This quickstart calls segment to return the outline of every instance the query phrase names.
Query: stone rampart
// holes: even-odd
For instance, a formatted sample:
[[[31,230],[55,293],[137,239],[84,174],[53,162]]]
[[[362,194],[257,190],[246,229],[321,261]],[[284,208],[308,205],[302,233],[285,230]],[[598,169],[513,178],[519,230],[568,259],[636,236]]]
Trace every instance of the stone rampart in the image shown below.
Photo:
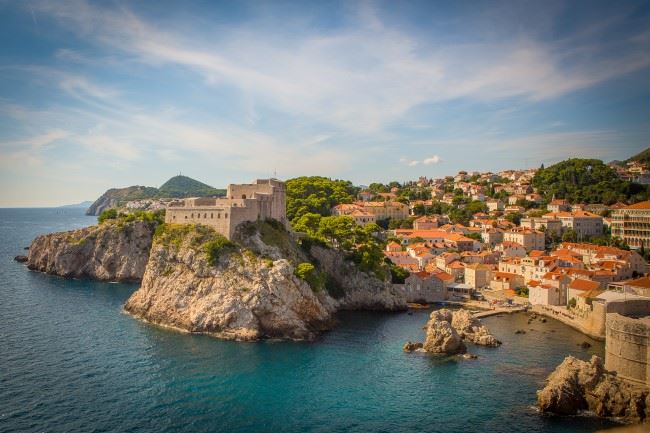
[[[627,317],[617,313],[608,313],[606,323],[605,368],[610,371],[616,371],[618,376],[636,384],[650,386],[650,316],[642,318]]]

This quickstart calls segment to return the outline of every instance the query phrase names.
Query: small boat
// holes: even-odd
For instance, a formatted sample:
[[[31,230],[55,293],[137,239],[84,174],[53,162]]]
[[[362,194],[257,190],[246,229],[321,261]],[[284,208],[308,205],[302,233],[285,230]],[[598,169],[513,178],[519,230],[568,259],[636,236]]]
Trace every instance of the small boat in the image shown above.
[[[427,304],[415,303],[407,303],[408,308],[415,309],[425,309],[429,308],[429,305]]]

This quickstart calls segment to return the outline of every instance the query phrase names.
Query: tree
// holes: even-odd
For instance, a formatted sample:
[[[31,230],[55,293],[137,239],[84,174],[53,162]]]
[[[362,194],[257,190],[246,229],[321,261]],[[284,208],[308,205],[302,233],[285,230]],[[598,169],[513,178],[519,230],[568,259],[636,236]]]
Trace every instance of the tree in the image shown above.
[[[506,214],[505,219],[510,222],[516,225],[519,225],[523,216],[522,214],[518,212],[513,212],[515,213],[510,213]]]
[[[296,219],[308,213],[315,213],[324,216],[328,216],[332,207],[342,203],[351,203],[358,192],[358,188],[354,187],[351,182],[342,180],[333,180],[329,178],[317,176],[301,177],[288,180],[286,183],[287,218],[293,223]]]
[[[650,195],[650,187],[622,180],[618,176],[616,171],[599,160],[595,159],[579,159],[575,158],[566,160],[546,168],[541,168],[536,173],[532,181],[533,185],[547,201],[553,197],[567,200],[573,203],[599,203],[610,204],[618,200],[638,201],[647,200]]]
[[[395,265],[391,263],[390,268],[391,276],[391,280],[393,284],[404,284],[406,278],[410,277],[410,272],[405,269]]]
[[[578,238],[577,233],[572,228],[568,228],[564,233],[562,236],[562,241],[565,242],[577,242]]]

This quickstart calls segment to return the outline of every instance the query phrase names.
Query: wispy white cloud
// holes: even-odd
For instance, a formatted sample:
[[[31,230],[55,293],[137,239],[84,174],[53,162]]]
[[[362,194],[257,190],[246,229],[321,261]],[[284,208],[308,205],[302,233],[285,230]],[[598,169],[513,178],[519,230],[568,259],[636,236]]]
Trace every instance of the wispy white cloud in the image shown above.
[[[414,160],[405,158],[401,158],[400,161],[401,162],[406,165],[410,167],[414,167],[420,165],[433,165],[437,164],[441,162],[441,158],[437,155],[433,155],[433,156],[426,158],[422,160]]]
[[[404,31],[388,26],[380,20],[371,3],[364,2],[353,25],[334,34],[293,33],[283,36],[280,30],[268,35],[264,30],[251,31],[246,28],[235,28],[224,34],[200,32],[195,36],[166,31],[125,10],[107,10],[83,2],[69,3],[46,2],[38,8],[96,41],[152,65],[175,65],[197,72],[212,86],[231,85],[258,102],[349,130],[368,132],[376,131],[401,118],[419,104],[443,102],[458,98],[495,99],[517,97],[535,101],[553,98],[649,66],[650,56],[642,49],[618,50],[606,56],[593,52],[587,56],[572,56],[576,48],[567,43],[549,44],[529,38],[436,46]],[[639,36],[628,41],[630,47],[644,45],[646,40]]]

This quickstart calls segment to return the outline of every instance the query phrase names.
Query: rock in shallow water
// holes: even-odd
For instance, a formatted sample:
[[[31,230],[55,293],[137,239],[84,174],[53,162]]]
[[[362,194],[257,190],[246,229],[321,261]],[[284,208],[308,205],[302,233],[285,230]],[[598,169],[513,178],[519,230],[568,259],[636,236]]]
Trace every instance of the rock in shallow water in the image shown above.
[[[429,353],[457,354],[466,352],[467,348],[464,342],[467,341],[475,344],[496,347],[501,343],[467,310],[458,310],[440,309],[432,312],[425,328],[426,332],[426,338],[422,348]]]
[[[641,388],[631,385],[619,378],[613,373],[605,370],[602,359],[594,355],[590,361],[583,361],[571,356],[567,357],[546,380],[545,387],[537,392],[538,405],[542,411],[562,415],[574,415],[581,411],[588,410],[602,417],[616,417],[628,422],[641,422],[650,418],[650,391],[646,388]]]

